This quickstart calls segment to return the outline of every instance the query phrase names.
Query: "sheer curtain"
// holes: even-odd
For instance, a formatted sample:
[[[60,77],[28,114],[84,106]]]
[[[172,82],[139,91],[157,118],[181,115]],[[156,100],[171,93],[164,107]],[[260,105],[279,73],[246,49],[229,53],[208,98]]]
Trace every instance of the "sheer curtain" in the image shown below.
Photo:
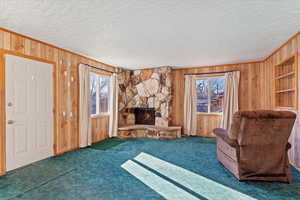
[[[290,142],[292,146],[289,152],[289,156],[290,162],[291,163],[297,167],[300,168],[300,121],[299,116],[300,112],[298,110],[297,117],[297,118],[294,125],[292,132],[290,136],[289,141]]]
[[[191,75],[186,75],[185,77],[185,81],[184,104],[184,134],[189,135],[196,135],[197,124],[196,107],[197,106],[196,103],[197,99],[196,98],[196,85],[194,77]]]
[[[117,74],[115,72],[111,77],[111,88],[110,93],[111,91],[110,98],[110,110],[109,129],[109,137],[115,137],[117,136],[118,122],[118,88],[119,90]]]
[[[85,147],[91,145],[92,141],[92,137],[90,111],[90,73],[89,66],[88,66],[84,64],[80,64],[79,67],[79,146],[81,147]]]
[[[225,92],[224,101],[224,106],[223,117],[221,125],[222,128],[229,130],[232,120],[233,115],[239,108],[238,100],[239,86],[240,73],[239,71],[235,71],[233,72],[229,72],[225,73],[225,89],[224,94]]]
[[[297,113],[297,117],[291,134],[289,140],[292,146],[290,150],[289,151],[289,157],[290,163],[291,163],[297,167],[300,168],[300,115],[300,108],[299,106]],[[298,88],[300,88],[300,80],[298,80]],[[300,105],[300,97],[298,97],[298,105]]]

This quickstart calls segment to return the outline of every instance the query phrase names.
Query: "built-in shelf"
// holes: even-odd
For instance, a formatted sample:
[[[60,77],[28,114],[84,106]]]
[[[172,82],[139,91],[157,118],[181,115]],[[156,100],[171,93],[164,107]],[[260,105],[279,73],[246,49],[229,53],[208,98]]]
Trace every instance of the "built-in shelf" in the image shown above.
[[[292,89],[288,89],[276,91],[274,92],[278,94],[279,93],[292,92],[296,91],[295,90],[293,87]]]
[[[273,75],[274,84],[273,91],[273,95],[275,104],[275,108],[280,109],[284,109],[288,110],[293,109],[297,109],[298,88],[298,54],[296,54],[286,59],[275,65],[274,64]]]
[[[275,77],[276,80],[285,78],[291,76],[295,74],[295,72],[291,72]]]

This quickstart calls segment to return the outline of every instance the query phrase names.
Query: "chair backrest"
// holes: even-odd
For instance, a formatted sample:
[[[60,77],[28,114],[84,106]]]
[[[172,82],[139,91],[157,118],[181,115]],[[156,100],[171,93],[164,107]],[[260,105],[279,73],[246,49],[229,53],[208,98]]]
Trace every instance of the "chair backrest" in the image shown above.
[[[287,143],[293,127],[297,115],[293,112],[289,111],[260,110],[255,110],[253,111],[239,111],[234,114],[233,123],[232,122],[230,137],[237,140],[239,145],[267,145],[276,144],[277,147],[285,147]]]

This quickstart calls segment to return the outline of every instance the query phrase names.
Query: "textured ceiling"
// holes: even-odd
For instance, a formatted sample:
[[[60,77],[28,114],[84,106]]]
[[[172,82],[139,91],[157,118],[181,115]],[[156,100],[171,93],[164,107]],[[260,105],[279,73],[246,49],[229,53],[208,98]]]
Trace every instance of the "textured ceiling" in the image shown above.
[[[0,0],[0,26],[93,58],[106,63],[132,69],[154,67],[165,65],[180,67],[200,66],[260,60],[270,54],[272,50],[279,46],[291,36],[300,30],[300,0],[169,0],[27,0]]]

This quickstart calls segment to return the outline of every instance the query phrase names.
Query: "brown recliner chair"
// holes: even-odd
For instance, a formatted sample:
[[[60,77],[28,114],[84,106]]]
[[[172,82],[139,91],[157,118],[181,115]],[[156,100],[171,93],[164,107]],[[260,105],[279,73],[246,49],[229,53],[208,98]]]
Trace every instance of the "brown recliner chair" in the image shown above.
[[[291,145],[287,142],[293,127],[297,115],[293,112],[285,111],[257,110],[255,111],[239,111],[234,114],[230,131],[221,128],[213,129],[217,139],[217,154],[218,160],[236,176],[240,180],[280,181],[281,182],[291,182],[292,179],[287,152]]]

